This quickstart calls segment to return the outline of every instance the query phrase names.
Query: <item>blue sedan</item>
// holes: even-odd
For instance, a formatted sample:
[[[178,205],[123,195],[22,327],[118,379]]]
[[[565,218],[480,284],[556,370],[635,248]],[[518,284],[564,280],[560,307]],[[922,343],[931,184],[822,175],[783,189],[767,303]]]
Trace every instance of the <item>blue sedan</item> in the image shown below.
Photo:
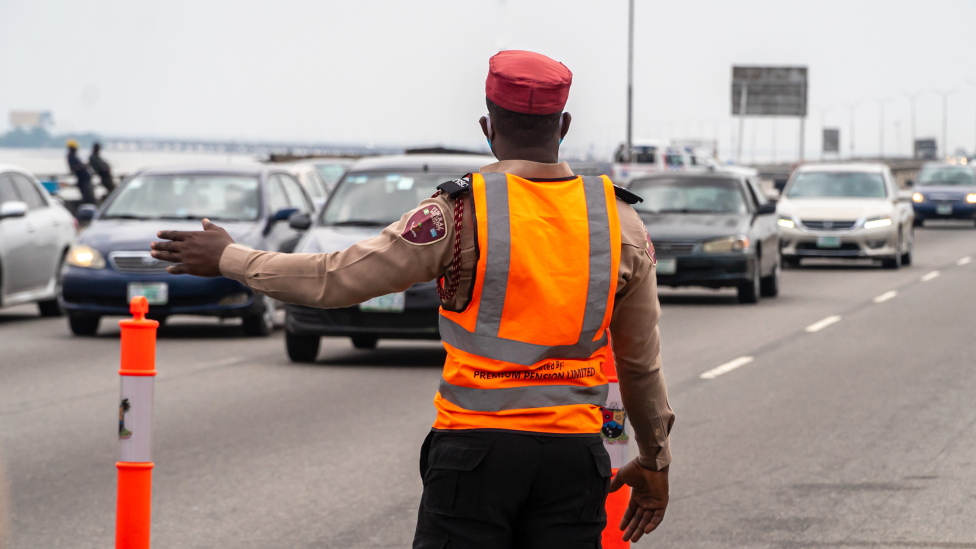
[[[925,220],[938,219],[953,219],[976,220],[976,169],[967,165],[940,163],[927,163],[921,171],[912,198],[915,215],[915,226],[922,226]]]
[[[273,330],[277,303],[269,297],[256,295],[240,283],[223,277],[207,278],[169,274],[165,269],[172,264],[152,258],[149,251],[159,229],[200,230],[202,218],[208,218],[224,227],[238,242],[260,250],[292,251],[302,233],[288,222],[307,217],[314,209],[312,201],[299,183],[283,169],[270,166],[240,167],[223,166],[191,169],[155,169],[141,172],[118,188],[98,211],[82,210],[79,215],[92,221],[69,252],[63,274],[61,301],[68,315],[71,331],[76,335],[96,335],[102,315],[128,315],[128,302],[136,295],[145,296],[150,304],[149,317],[161,321],[174,314],[243,318],[244,333],[254,336],[269,335]]]

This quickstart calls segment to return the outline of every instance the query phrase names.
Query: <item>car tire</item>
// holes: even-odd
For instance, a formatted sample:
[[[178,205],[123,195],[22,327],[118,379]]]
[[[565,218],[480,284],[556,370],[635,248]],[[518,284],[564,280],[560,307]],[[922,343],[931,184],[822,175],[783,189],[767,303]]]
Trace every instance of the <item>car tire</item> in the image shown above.
[[[774,265],[772,274],[762,278],[760,284],[760,295],[763,297],[776,297],[779,292],[781,267],[779,262],[777,259],[777,263]]]
[[[74,314],[69,314],[68,319],[71,332],[76,336],[95,336],[98,331],[101,316]]]
[[[913,221],[913,227],[924,227],[924,219],[914,218]]]
[[[897,270],[901,265],[901,252],[900,254],[902,239],[901,233],[899,233],[898,242],[896,249],[896,253],[894,256],[882,259],[882,267],[885,269]]]
[[[319,353],[321,337],[313,335],[306,335],[296,334],[286,331],[285,336],[286,351],[289,358],[292,362],[301,363],[314,363]]]
[[[753,276],[751,280],[741,283],[737,288],[737,299],[739,303],[750,304],[759,303],[761,292],[761,279],[759,275],[759,258],[757,257]]]
[[[374,336],[362,335],[355,336],[351,336],[352,345],[357,349],[362,349],[366,350],[375,349],[378,343],[378,338]]]
[[[901,255],[901,264],[904,266],[908,266],[912,265],[913,260],[914,240],[914,232],[913,229],[910,233],[907,251]]]
[[[55,295],[53,299],[37,302],[39,311],[42,317],[60,317],[64,315],[64,310],[60,301],[62,290],[62,270],[64,266],[65,255],[64,255],[58,265],[55,275]]]
[[[257,297],[260,304],[258,313],[247,317],[243,317],[243,327],[245,335],[251,337],[267,337],[274,331],[276,310],[274,300],[268,296],[259,294]]]

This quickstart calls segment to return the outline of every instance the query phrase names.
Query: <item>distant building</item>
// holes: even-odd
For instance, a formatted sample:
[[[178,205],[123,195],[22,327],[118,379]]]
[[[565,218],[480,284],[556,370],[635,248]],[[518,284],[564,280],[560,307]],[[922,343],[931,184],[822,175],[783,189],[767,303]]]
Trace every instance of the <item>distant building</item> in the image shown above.
[[[53,125],[53,118],[50,111],[19,111],[15,110],[10,112],[10,122],[14,127],[23,129],[46,128]]]

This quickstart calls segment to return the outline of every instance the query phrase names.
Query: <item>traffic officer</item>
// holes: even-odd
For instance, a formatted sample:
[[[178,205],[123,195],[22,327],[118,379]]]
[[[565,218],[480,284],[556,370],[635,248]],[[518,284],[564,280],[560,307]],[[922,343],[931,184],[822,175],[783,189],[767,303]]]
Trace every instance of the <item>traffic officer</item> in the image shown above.
[[[82,195],[81,204],[95,204],[96,202],[91,181],[91,175],[86,164],[79,159],[78,154],[78,143],[73,139],[68,139],[66,145],[68,150],[67,159],[69,169],[76,177],[78,188]]]
[[[345,307],[437,278],[442,304],[439,329],[448,354],[434,402],[438,415],[421,451],[420,468],[424,483],[414,548],[598,547],[606,519],[604,508],[607,491],[632,486],[631,502],[620,525],[624,540],[635,541],[661,524],[668,501],[669,434],[673,419],[661,368],[654,252],[645,228],[630,204],[640,199],[601,177],[578,177],[558,157],[559,144],[570,128],[571,116],[563,112],[573,75],[564,65],[537,53],[505,50],[491,58],[486,86],[488,114],[479,121],[497,161],[464,178],[438,186],[439,192],[378,235],[339,252],[324,254],[286,254],[258,251],[236,244],[223,229],[205,220],[203,232],[162,231],[152,249],[155,258],[176,263],[170,273],[229,277],[280,301],[324,308]],[[608,386],[603,370],[611,339],[622,399],[633,426],[639,454],[611,480],[610,460],[599,435]]]

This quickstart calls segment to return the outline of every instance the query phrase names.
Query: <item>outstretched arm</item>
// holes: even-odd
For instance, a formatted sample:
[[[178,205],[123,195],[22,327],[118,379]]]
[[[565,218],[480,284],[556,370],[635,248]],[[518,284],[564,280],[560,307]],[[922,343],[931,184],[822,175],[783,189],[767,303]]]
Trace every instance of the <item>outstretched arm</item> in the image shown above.
[[[342,251],[317,254],[290,254],[258,251],[236,244],[223,229],[205,220],[203,232],[161,231],[158,236],[165,241],[153,243],[153,257],[178,264],[169,268],[171,273],[204,276],[225,276],[243,283],[255,291],[285,302],[317,307],[330,308],[350,306],[378,296],[405,290],[415,283],[430,281],[442,276],[450,266],[453,256],[453,201],[441,195],[422,202],[419,207],[406,213],[399,221],[385,228],[380,235],[357,243]]]

